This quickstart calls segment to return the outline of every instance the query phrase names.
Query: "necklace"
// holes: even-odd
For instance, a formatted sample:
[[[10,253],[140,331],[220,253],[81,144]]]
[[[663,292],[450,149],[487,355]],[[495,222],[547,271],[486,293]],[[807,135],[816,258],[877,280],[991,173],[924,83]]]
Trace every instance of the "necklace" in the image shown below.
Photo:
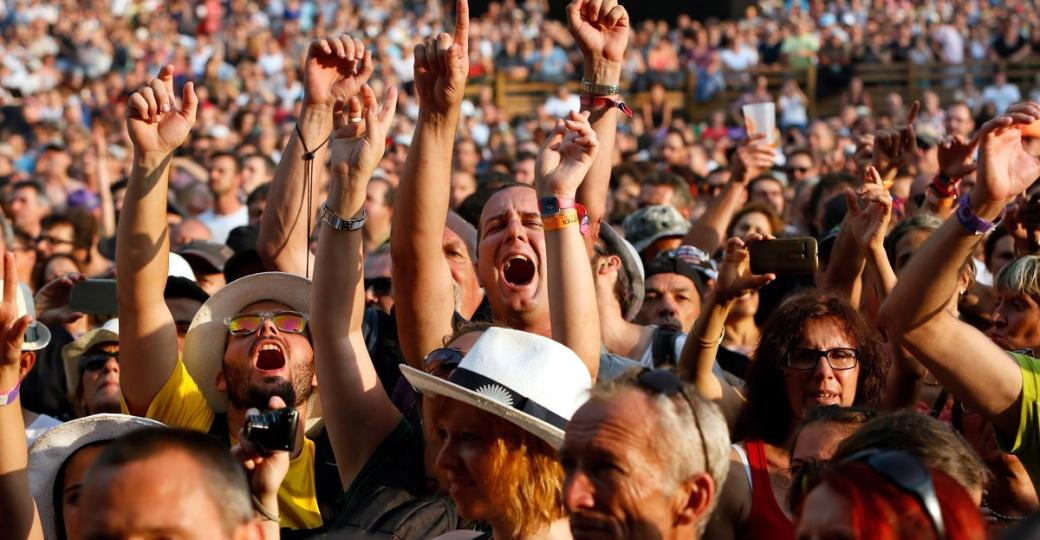
[[[991,507],[988,500],[983,500],[982,508],[988,511],[990,515],[998,521],[1006,522],[1011,521],[1020,521],[1025,520],[1028,516],[1012,516],[1003,514],[998,512]]]

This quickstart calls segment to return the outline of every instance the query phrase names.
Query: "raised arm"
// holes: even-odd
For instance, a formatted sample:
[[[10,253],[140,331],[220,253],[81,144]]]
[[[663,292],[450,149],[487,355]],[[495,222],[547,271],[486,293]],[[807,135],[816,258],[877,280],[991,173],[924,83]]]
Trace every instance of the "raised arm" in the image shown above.
[[[567,7],[568,27],[572,36],[580,47],[584,60],[583,80],[599,87],[619,87],[622,65],[629,38],[630,24],[627,10],[615,0],[604,0],[600,2],[589,0],[572,0]],[[587,246],[591,253],[592,240],[598,237],[599,225],[606,212],[606,203],[609,192],[609,183],[614,155],[614,144],[617,131],[619,108],[602,103],[582,103],[581,110],[590,112],[589,120],[599,142],[599,149],[586,177],[576,193],[577,201],[585,207],[590,223],[590,232],[585,238]],[[588,94],[583,90],[582,95],[603,97],[613,100],[620,100],[621,96],[615,91],[604,88]]]
[[[320,229],[312,298],[312,324],[316,368],[324,417],[343,486],[349,486],[371,454],[400,421],[400,414],[384,391],[368,352],[362,330],[362,323],[365,300],[363,273],[364,254],[361,231],[335,228],[324,217]],[[393,86],[388,89],[383,106],[378,108],[372,89],[365,85],[361,92],[362,99],[352,98],[344,111],[336,116],[336,129],[332,143],[332,172],[326,204],[329,212],[343,220],[362,220],[368,181],[383,155],[386,136],[396,108],[397,90]]]
[[[572,112],[566,119],[558,121],[539,154],[536,166],[536,184],[541,200],[556,200],[553,204],[543,205],[543,225],[547,263],[547,281],[553,339],[571,348],[586,364],[594,381],[598,373],[601,342],[598,310],[595,301],[595,289],[592,272],[581,231],[581,224],[575,209],[564,208],[567,201],[573,201],[579,186],[596,158],[598,143],[586,112],[580,114]],[[555,213],[548,212],[551,206],[559,207]]]
[[[419,115],[395,200],[394,222],[391,231],[392,279],[395,291],[395,308],[401,351],[410,366],[420,369],[424,355],[443,345],[443,339],[451,333],[455,302],[450,272],[441,249],[443,233],[449,207],[452,153],[469,66],[468,49],[469,15],[467,0],[458,0],[454,36],[444,33],[414,48],[415,87],[419,102]]]
[[[888,333],[897,337],[914,357],[927,367],[940,382],[972,409],[979,411],[991,420],[998,432],[1006,436],[1013,436],[1018,430],[1023,381],[1019,366],[1000,348],[979,331],[949,313],[945,308],[956,289],[959,269],[983,236],[972,234],[953,216],[926,241],[903,271],[895,288],[882,307],[880,320]],[[971,211],[981,219],[993,222],[1011,199],[1028,188],[1040,174],[1040,160],[1029,155],[1022,147],[1020,127],[1040,119],[1040,105],[1030,102],[1014,106],[1005,114],[986,123],[980,131],[980,147],[977,183],[968,200]]]
[[[116,234],[116,224],[114,204],[111,192],[111,179],[106,132],[99,121],[92,131],[92,143],[94,147],[96,159],[96,175],[101,217],[99,225],[100,238],[109,238]]]
[[[884,300],[895,286],[896,276],[887,256],[884,244],[892,214],[892,197],[884,186],[880,175],[874,167],[868,166],[864,174],[863,185],[857,192],[846,188],[846,201],[848,206],[847,231],[854,240],[866,264],[868,282],[876,285],[875,293],[880,300]]]
[[[307,207],[308,203],[306,166],[311,165],[313,173],[312,189],[317,190],[323,181],[328,153],[327,141],[333,128],[333,111],[337,104],[342,105],[359,92],[374,70],[371,54],[365,47],[362,41],[343,35],[337,38],[316,39],[310,45],[305,63],[304,84],[304,96],[296,130],[289,138],[272,181],[269,200],[279,202],[266,208],[264,213],[257,247],[265,268],[304,275],[308,264],[308,216],[316,216],[317,200],[310,196],[311,209]],[[311,159],[304,160],[307,151],[313,152]]]
[[[0,406],[0,515],[4,516],[5,537],[21,539],[42,540],[43,535],[39,517],[34,505],[27,474],[28,456],[25,427],[20,398],[16,395],[13,399]],[[3,256],[4,276],[10,276],[3,282],[3,298],[0,306],[0,392],[7,393],[19,387],[28,370],[21,362],[21,350],[24,334],[31,321],[30,315],[19,317],[15,299],[18,292],[15,265],[15,257],[13,253],[0,252]]]
[[[152,400],[172,373],[177,360],[177,336],[175,322],[164,301],[163,295],[168,272],[169,239],[166,220],[166,212],[169,170],[173,151],[185,141],[195,121],[198,102],[192,82],[184,84],[180,108],[174,99],[173,66],[166,66],[159,72],[159,77],[130,97],[127,106],[127,127],[133,146],[133,164],[117,234],[117,293],[120,318],[121,386],[130,414],[144,416]]]
[[[693,223],[682,244],[692,245],[701,249],[710,254],[715,253],[723,243],[727,228],[733,216],[747,200],[747,185],[753,178],[772,167],[775,161],[775,150],[763,142],[766,134],[754,134],[744,141],[734,154],[731,178],[721,193],[706,210],[703,216]]]
[[[751,234],[744,239],[732,238],[727,241],[724,259],[715,286],[709,294],[680,355],[678,373],[681,378],[694,384],[705,398],[719,401],[723,396],[722,382],[713,372],[718,349],[722,341],[726,320],[733,306],[744,296],[763,287],[775,279],[775,274],[754,275],[750,271],[750,256],[746,244],[764,239],[761,235]]]

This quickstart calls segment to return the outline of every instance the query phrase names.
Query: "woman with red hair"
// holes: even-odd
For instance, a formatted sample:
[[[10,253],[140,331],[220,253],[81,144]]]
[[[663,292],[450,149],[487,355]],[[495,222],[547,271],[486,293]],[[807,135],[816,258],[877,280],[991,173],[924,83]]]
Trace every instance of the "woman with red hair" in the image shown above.
[[[827,466],[808,479],[807,494],[797,508],[797,540],[813,540],[831,538],[867,540],[985,540],[986,529],[978,509],[967,492],[954,479],[942,472],[928,468],[915,458],[903,452],[869,450],[854,455],[840,463]]]

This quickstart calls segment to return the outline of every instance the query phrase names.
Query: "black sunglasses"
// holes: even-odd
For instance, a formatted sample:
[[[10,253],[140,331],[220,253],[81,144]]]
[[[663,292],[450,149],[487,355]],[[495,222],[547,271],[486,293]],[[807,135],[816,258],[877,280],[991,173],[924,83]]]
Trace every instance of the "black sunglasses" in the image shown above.
[[[98,351],[85,354],[79,359],[79,366],[81,371],[95,371],[103,369],[111,357],[118,361],[119,356],[118,352],[112,352]]]
[[[644,368],[636,378],[637,383],[642,387],[655,393],[669,397],[680,395],[688,405],[694,418],[696,428],[700,438],[704,460],[704,466],[705,472],[712,473],[709,464],[709,456],[704,433],[701,427],[697,410],[692,401],[684,389],[682,380],[673,372],[661,369]]]
[[[905,452],[886,450],[869,449],[853,454],[842,462],[859,461],[865,463],[875,472],[902,490],[914,496],[925,510],[939,539],[945,538],[945,526],[940,506],[929,469],[918,459]]]
[[[464,356],[464,352],[459,349],[446,347],[436,349],[427,354],[423,361],[423,368],[426,373],[434,374],[440,376],[446,376],[448,373],[434,373],[441,371],[443,367],[453,369],[460,364]]]

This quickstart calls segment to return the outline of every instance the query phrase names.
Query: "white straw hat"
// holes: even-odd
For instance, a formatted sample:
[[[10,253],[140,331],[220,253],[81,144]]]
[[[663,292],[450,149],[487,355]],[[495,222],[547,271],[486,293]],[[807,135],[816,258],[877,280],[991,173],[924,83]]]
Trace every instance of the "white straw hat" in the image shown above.
[[[266,272],[246,276],[224,286],[208,299],[197,312],[189,328],[184,341],[183,362],[191,376],[205,396],[212,410],[218,413],[225,412],[227,407],[227,395],[216,388],[216,377],[222,366],[228,330],[224,322],[225,318],[237,314],[248,305],[261,301],[273,301],[283,304],[296,311],[309,315],[310,307],[311,281],[295,274],[276,272]],[[314,420],[308,416],[308,423]]]
[[[485,331],[446,380],[401,364],[401,371],[417,391],[423,394],[444,396],[470,405],[504,419],[546,441],[556,448],[562,447],[565,426],[575,411],[587,400],[592,381],[588,369],[576,354],[565,346],[547,338],[526,332],[496,327]]]
[[[32,320],[25,333],[25,337],[22,346],[22,351],[35,351],[45,348],[50,342],[51,338],[51,334],[48,328],[43,324],[36,320],[36,311],[32,292],[25,283],[18,282],[18,292],[16,301],[19,318],[29,313]],[[2,289],[4,281],[0,278],[0,289]]]
[[[29,451],[28,472],[29,485],[41,520],[44,536],[48,540],[55,540],[61,537],[58,531],[65,524],[56,522],[53,492],[58,472],[67,459],[82,447],[97,442],[113,440],[136,430],[152,427],[167,427],[163,424],[151,419],[119,414],[96,414],[67,422],[51,429],[39,437]]]

